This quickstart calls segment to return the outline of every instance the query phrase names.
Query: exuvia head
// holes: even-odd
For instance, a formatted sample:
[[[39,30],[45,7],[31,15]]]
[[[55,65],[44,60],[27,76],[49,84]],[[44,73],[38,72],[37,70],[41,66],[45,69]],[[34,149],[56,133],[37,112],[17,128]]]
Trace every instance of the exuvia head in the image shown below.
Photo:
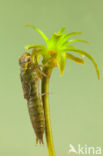
[[[31,61],[31,57],[30,53],[26,52],[21,56],[20,56],[19,60],[19,64],[21,67],[25,67],[25,65],[30,63]]]

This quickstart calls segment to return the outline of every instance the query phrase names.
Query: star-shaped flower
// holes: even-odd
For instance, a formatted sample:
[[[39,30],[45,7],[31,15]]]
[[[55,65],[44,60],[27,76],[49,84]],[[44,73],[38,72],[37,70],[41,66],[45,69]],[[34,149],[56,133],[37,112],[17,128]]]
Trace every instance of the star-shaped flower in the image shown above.
[[[53,33],[52,37],[50,39],[39,29],[34,26],[28,24],[25,26],[30,27],[32,27],[34,29],[42,36],[46,43],[46,47],[45,45],[27,45],[25,48],[26,50],[31,49],[33,49],[32,54],[32,55],[37,56],[37,60],[39,60],[39,57],[42,56],[43,58],[43,62],[47,63],[50,58],[51,60],[51,65],[58,66],[59,69],[62,76],[65,66],[66,60],[69,59],[75,62],[80,64],[84,64],[84,61],[83,56],[85,56],[89,59],[90,59],[93,64],[95,68],[97,73],[98,79],[100,78],[99,71],[98,67],[95,61],[92,57],[91,55],[90,55],[86,52],[75,47],[71,45],[71,43],[79,41],[80,42],[88,43],[88,41],[77,39],[70,39],[71,36],[78,35],[82,33],[80,32],[74,32],[68,33],[63,31],[67,28],[64,27],[60,29],[57,33]],[[79,54],[83,57],[81,58],[79,58],[73,55],[72,52]]]

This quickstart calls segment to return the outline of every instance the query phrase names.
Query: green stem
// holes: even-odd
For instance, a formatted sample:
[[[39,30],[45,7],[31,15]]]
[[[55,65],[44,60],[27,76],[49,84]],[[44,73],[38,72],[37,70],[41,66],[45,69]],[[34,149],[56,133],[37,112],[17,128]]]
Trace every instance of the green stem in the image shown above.
[[[47,68],[46,68],[42,71],[48,76],[44,77],[43,76],[42,83],[42,93],[45,93],[44,97],[43,95],[42,98],[44,110],[45,120],[45,132],[47,144],[49,155],[50,156],[55,156],[53,141],[51,128],[50,117],[49,106],[48,99],[49,87],[49,83],[50,77],[52,70],[51,70]]]

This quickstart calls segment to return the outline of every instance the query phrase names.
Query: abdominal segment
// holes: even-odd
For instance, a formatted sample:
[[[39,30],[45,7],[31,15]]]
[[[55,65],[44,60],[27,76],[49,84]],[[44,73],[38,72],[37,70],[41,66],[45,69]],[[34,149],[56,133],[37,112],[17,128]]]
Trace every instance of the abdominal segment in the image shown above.
[[[44,112],[42,103],[39,91],[39,80],[38,76],[34,70],[32,71],[31,69],[33,68],[29,68],[24,71],[23,71],[24,69],[21,70],[21,75],[20,73],[21,78],[22,86],[24,94],[24,98],[27,100],[28,108],[29,113],[32,125],[36,135],[36,140],[37,144],[39,142],[40,144],[43,143],[43,135],[45,128],[45,123]]]

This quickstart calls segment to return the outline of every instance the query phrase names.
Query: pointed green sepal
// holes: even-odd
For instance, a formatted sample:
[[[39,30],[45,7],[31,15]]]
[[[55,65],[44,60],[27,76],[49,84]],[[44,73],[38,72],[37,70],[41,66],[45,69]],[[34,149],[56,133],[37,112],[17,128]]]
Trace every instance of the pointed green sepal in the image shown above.
[[[65,41],[72,36],[77,35],[79,35],[83,33],[81,32],[72,32],[70,33],[64,36],[66,37],[63,38],[63,43]]]
[[[29,45],[25,46],[26,51],[27,50],[32,49],[32,55],[39,55],[37,56],[41,55],[39,56],[44,56],[48,55],[47,48],[46,46],[42,45]]]
[[[42,45],[26,45],[24,48],[27,50],[34,48],[42,49],[46,46]]]
[[[84,60],[73,55],[68,53],[66,53],[66,58],[71,60],[79,64],[84,64],[85,63]]]
[[[27,27],[32,27],[34,29],[42,36],[46,43],[47,43],[48,39],[48,38],[41,30],[34,26],[29,24],[24,25]]]
[[[72,32],[66,35],[66,37],[67,39],[71,37],[71,36],[78,35],[82,34],[82,32]]]
[[[90,43],[88,41],[79,39],[72,39],[74,40],[69,40],[68,43],[69,44],[76,42],[79,42],[77,41],[85,43]]]
[[[58,34],[62,34],[66,28],[67,27],[62,27],[58,32]]]
[[[95,61],[92,57],[91,55],[90,55],[86,52],[77,48],[73,46],[68,46],[67,51],[71,51],[72,53],[72,51],[77,53],[81,55],[81,56],[85,56],[89,59],[90,59],[94,66],[96,70],[98,79],[100,79],[100,76],[98,67]]]
[[[63,47],[61,46],[65,44],[66,41],[67,43],[68,38],[69,38],[74,35],[78,35],[83,33],[81,32],[74,32],[67,34],[68,33],[63,33],[61,37],[58,42],[58,46],[61,47]]]
[[[57,65],[60,71],[61,76],[62,76],[64,71],[66,60],[66,53],[64,52],[62,52],[58,54],[57,59]]]

